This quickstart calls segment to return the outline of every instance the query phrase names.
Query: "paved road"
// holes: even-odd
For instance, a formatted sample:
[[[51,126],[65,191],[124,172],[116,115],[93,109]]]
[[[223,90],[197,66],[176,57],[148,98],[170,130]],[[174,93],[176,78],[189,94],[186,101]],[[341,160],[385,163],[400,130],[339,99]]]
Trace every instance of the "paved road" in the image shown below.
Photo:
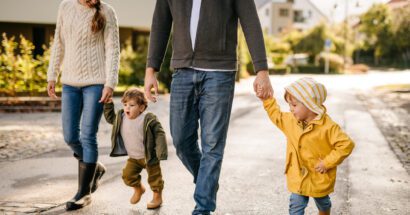
[[[409,82],[410,72],[405,73],[392,73],[388,75],[376,73],[365,76],[314,76],[329,88],[329,98],[325,103],[332,118],[339,122],[356,143],[355,151],[339,169],[335,193],[331,195],[333,202],[333,213],[338,214],[408,214],[410,210],[410,202],[409,176],[389,148],[373,120],[354,95],[357,90],[364,91],[375,85],[382,83],[398,83]],[[233,113],[229,131],[218,196],[218,207],[215,214],[287,214],[289,193],[286,189],[284,176],[285,138],[269,121],[260,103],[251,92],[251,80],[244,80],[238,86],[234,102]],[[60,214],[65,212],[61,204],[72,196],[76,187],[76,164],[69,151],[64,149],[60,149],[54,152],[31,158],[17,161],[0,163],[0,210],[29,211],[54,208],[43,213],[47,214]],[[140,203],[134,206],[128,203],[132,190],[123,185],[120,174],[126,158],[111,158],[107,156],[109,148],[109,132],[109,126],[102,123],[100,133],[100,144],[101,160],[107,165],[108,171],[99,190],[93,196],[93,204],[82,210],[68,214],[189,214],[194,206],[192,196],[194,188],[191,177],[176,156],[174,148],[170,144],[169,151],[169,160],[162,163],[163,172],[165,180],[164,205],[159,210],[147,211],[145,205],[152,195],[151,191],[146,192]],[[300,77],[293,75],[291,76],[273,76],[272,81],[282,108],[287,109],[283,99],[283,86]],[[150,107],[157,112],[168,131],[168,97],[162,97],[161,102]],[[306,214],[315,214],[316,210],[312,200]],[[146,181],[146,174],[143,172],[143,180]]]

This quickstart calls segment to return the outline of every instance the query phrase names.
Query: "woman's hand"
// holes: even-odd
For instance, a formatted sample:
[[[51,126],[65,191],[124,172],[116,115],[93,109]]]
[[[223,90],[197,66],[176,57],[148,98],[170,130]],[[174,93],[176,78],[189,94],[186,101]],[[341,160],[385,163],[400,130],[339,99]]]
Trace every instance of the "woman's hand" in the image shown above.
[[[113,95],[113,89],[109,87],[105,86],[103,90],[101,100],[100,98],[99,103],[109,103]]]
[[[55,93],[55,81],[49,81],[47,87],[48,96],[53,99],[58,99],[58,98]]]

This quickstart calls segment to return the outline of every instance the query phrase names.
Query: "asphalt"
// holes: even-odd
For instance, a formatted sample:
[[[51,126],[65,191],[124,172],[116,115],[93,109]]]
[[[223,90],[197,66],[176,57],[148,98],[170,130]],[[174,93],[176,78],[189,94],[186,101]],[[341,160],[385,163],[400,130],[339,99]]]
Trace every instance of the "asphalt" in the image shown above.
[[[68,213],[64,211],[64,202],[72,197],[76,189],[77,166],[69,150],[65,147],[30,158],[0,163],[0,213],[9,214],[30,212],[48,214],[190,214],[194,206],[192,178],[176,156],[169,136],[169,159],[161,163],[165,180],[164,203],[159,210],[146,210],[146,205],[153,193],[148,190],[137,205],[128,204],[133,190],[124,185],[121,178],[121,172],[126,158],[112,158],[108,156],[110,127],[107,123],[101,122],[99,134],[100,160],[106,165],[108,170],[102,181],[102,185],[93,195],[93,203],[84,209]],[[356,143],[356,148],[350,157],[339,167],[335,192],[331,195],[334,214],[410,214],[410,177],[389,147],[371,116],[355,96],[357,92],[371,93],[372,87],[382,84],[397,83],[408,83],[410,79],[410,71],[384,73],[376,72],[364,75],[328,76],[312,76],[327,86],[329,93],[326,103],[330,116],[341,125]],[[220,181],[220,190],[218,194],[216,214],[288,214],[289,193],[286,189],[284,170],[285,148],[286,139],[268,119],[259,100],[252,93],[252,79],[246,79],[237,84],[236,92]],[[301,76],[296,74],[287,76],[271,76],[272,83],[283,110],[287,109],[283,99],[283,87]],[[168,116],[169,96],[162,96],[157,104],[150,104],[150,110],[157,114],[169,135]],[[305,214],[317,214],[314,202],[311,200]],[[146,172],[141,175],[146,186]],[[49,117],[39,114],[39,120]]]

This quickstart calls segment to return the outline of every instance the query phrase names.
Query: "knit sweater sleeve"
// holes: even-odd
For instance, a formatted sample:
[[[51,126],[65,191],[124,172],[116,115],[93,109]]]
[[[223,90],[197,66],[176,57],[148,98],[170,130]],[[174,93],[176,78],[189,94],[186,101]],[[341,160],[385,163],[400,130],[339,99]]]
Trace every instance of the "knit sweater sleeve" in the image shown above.
[[[62,32],[63,22],[63,10],[64,2],[62,2],[59,7],[54,39],[51,49],[51,53],[47,74],[47,81],[57,81],[58,77],[61,72],[60,68],[64,58],[64,51],[65,47],[64,42],[64,36]]]
[[[106,79],[105,86],[109,87],[114,89],[118,82],[118,76],[120,56],[120,51],[119,32],[118,23],[116,15],[114,11],[111,7],[108,7],[106,17],[107,22],[104,31],[105,53],[105,67]]]

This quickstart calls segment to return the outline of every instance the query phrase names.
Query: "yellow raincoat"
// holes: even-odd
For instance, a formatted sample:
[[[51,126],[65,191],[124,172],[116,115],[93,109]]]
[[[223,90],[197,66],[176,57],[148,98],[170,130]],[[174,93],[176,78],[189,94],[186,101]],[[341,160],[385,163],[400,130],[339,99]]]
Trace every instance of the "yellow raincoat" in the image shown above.
[[[291,112],[281,112],[276,100],[273,98],[264,101],[264,107],[273,123],[284,133],[287,138],[287,149],[285,173],[287,177],[287,186],[289,191],[301,195],[313,197],[323,197],[333,192],[336,178],[336,168],[352,151],[354,147],[354,143],[330,117],[325,113],[317,120],[311,120],[303,129],[303,124],[296,119]],[[327,173],[322,174],[315,171],[315,167],[322,158],[328,170]]]

